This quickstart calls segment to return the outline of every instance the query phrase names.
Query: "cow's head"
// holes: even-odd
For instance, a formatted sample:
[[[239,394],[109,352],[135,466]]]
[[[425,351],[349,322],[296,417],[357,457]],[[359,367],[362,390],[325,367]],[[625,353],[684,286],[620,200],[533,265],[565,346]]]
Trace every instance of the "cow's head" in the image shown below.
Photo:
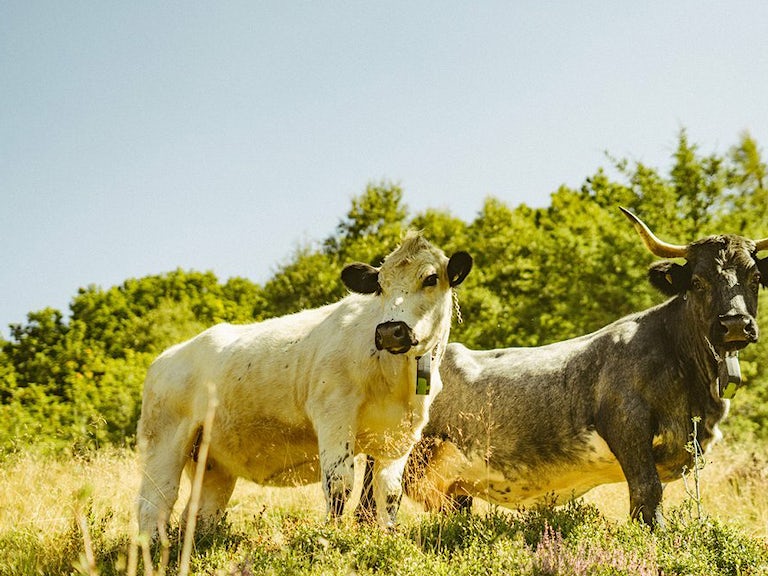
[[[679,295],[686,300],[686,305],[691,307],[694,316],[707,323],[707,337],[717,349],[727,351],[739,350],[758,339],[758,328],[756,320],[758,290],[760,285],[768,286],[768,258],[758,258],[758,252],[768,249],[768,238],[756,241],[734,235],[722,235],[712,236],[684,245],[674,245],[659,240],[642,221],[625,209],[620,209],[633,223],[648,249],[658,257],[686,259],[684,264],[668,261],[657,262],[649,269],[649,279],[656,288],[670,296]]]
[[[466,277],[472,268],[472,259],[467,252],[458,252],[448,259],[443,252],[433,246],[417,232],[409,232],[399,247],[386,257],[380,268],[361,263],[349,264],[342,272],[342,279],[347,288],[358,293],[375,295],[380,301],[382,314],[374,333],[376,349],[402,355],[414,348],[417,353],[424,354],[437,344],[439,338],[447,336],[452,312],[452,288],[459,285]]]

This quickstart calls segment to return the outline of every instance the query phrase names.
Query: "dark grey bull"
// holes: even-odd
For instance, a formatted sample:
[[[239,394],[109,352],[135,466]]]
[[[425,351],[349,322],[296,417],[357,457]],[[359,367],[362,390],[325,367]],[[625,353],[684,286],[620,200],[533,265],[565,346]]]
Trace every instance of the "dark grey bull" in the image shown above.
[[[460,344],[450,344],[439,369],[445,387],[432,406],[424,437],[412,453],[406,473],[405,492],[430,508],[438,508],[477,496],[507,507],[527,506],[552,496],[563,499],[576,497],[601,484],[627,480],[631,515],[650,524],[661,522],[662,482],[676,480],[693,459],[685,445],[690,442],[694,418],[699,418],[698,440],[704,450],[721,436],[716,424],[727,414],[729,401],[723,397],[723,386],[728,379],[726,356],[758,340],[756,317],[759,285],[768,283],[768,258],[758,259],[757,253],[768,248],[768,238],[756,242],[736,235],[711,236],[682,247],[660,241],[640,220],[624,209],[650,251],[660,258],[685,258],[685,264],[663,261],[649,268],[650,283],[672,298],[653,308],[623,318],[591,334],[541,347],[473,351]],[[358,515],[365,516],[371,507],[371,474],[367,474]]]

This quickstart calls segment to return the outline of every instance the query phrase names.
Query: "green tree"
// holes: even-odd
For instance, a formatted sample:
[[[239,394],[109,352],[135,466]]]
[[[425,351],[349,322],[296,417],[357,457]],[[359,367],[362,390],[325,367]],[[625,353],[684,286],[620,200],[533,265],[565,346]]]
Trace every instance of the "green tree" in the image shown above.
[[[0,362],[2,413],[6,427],[0,437],[0,446],[21,446],[35,438],[46,438],[51,450],[64,447],[89,448],[107,443],[119,444],[132,442],[140,408],[141,387],[146,369],[153,358],[166,347],[191,337],[218,321],[248,321],[263,310],[265,302],[260,287],[243,279],[232,279],[222,286],[213,274],[177,270],[167,274],[127,280],[121,285],[104,290],[94,286],[80,290],[70,305],[72,313],[67,324],[59,311],[51,309],[29,314],[27,324],[11,326],[11,340],[3,342]]]
[[[336,260],[324,253],[315,251],[308,247],[297,250],[290,262],[281,266],[274,276],[264,285],[264,294],[267,302],[265,310],[267,316],[278,316],[324,305],[336,301],[344,295],[344,289],[340,278],[341,268]]]
[[[690,223],[689,237],[700,236],[707,230],[713,216],[713,211],[722,195],[727,183],[727,172],[724,168],[724,159],[716,155],[701,157],[697,155],[698,146],[689,143],[686,132],[682,130],[679,137],[678,147],[674,155],[675,163],[670,173],[677,199],[677,214],[682,220]]]
[[[509,345],[530,345],[538,343],[538,336],[530,324],[530,316],[525,308],[533,301],[532,294],[537,291],[538,273],[536,257],[541,243],[541,237],[536,226],[535,211],[523,206],[513,210],[497,199],[487,198],[479,214],[468,230],[469,240],[466,250],[472,254],[475,264],[472,272],[462,288],[462,309],[465,322],[452,336],[473,347],[491,348]]]
[[[229,278],[221,288],[221,295],[224,305],[223,317],[226,321],[234,323],[247,323],[262,319],[267,305],[267,300],[260,286],[245,278],[239,277]]]
[[[402,202],[403,192],[399,186],[383,182],[379,184],[369,184],[363,194],[352,199],[352,206],[346,217],[337,225],[336,234],[325,240],[325,252],[341,263],[360,261],[376,266],[380,265],[385,256],[397,246],[406,228],[407,208]]]
[[[721,215],[718,225],[724,230],[754,238],[762,238],[768,236],[768,187],[768,167],[762,158],[761,151],[755,140],[747,133],[743,133],[739,143],[730,150],[728,156],[728,187],[721,200]]]
[[[46,308],[37,312],[29,312],[26,325],[17,324],[11,325],[11,341],[5,343],[3,351],[7,361],[14,366],[15,380],[19,386],[38,386],[44,394],[59,397],[63,395],[63,386],[59,378],[66,360],[63,353],[64,343],[68,330],[60,311],[52,308]]]
[[[416,215],[410,222],[408,227],[413,229],[422,231],[426,238],[436,246],[440,248],[449,256],[458,251],[467,249],[469,242],[469,227],[464,221],[444,210],[426,209],[425,211]]]
[[[458,291],[464,325],[454,324],[451,338],[476,348],[539,345],[587,333],[632,311],[643,309],[665,298],[652,289],[646,279],[647,266],[654,260],[617,206],[629,207],[663,239],[683,244],[713,232],[733,232],[752,237],[768,236],[768,195],[766,179],[767,170],[758,145],[746,132],[726,155],[703,156],[682,130],[667,173],[643,164],[611,159],[610,173],[600,168],[578,189],[562,187],[551,194],[549,206],[538,210],[522,205],[512,207],[490,196],[472,222],[466,223],[443,210],[427,209],[410,219],[401,187],[389,183],[369,184],[361,195],[352,199],[350,210],[324,243],[300,247],[262,287],[243,278],[233,278],[222,284],[213,273],[177,270],[130,280],[106,289],[94,286],[81,289],[71,302],[69,318],[50,308],[28,314],[26,323],[11,326],[11,336],[0,347],[0,453],[36,444],[54,450],[85,450],[106,444],[132,443],[140,408],[141,385],[148,365],[160,351],[218,322],[250,322],[335,302],[346,293],[339,276],[344,265],[358,260],[377,265],[397,246],[406,228],[418,228],[448,255],[464,249],[473,256],[476,267]],[[747,384],[737,397],[727,424],[747,435],[768,438],[768,369],[761,360],[768,354],[768,338],[742,351],[742,368]],[[763,290],[758,321],[764,329],[768,324],[768,303]]]

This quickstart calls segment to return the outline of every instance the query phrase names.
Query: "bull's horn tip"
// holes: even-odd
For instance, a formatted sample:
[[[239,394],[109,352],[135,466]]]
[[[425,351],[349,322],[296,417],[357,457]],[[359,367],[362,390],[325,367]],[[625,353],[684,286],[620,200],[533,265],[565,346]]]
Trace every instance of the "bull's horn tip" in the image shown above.
[[[671,244],[660,240],[654,235],[644,222],[628,210],[620,206],[621,210],[633,224],[649,251],[655,255],[662,258],[685,258],[687,255],[687,246]]]
[[[624,215],[630,220],[641,235],[643,235],[643,231],[648,230],[646,225],[633,213],[628,209],[620,205],[619,208]]]
[[[622,206],[618,206],[619,210],[628,218],[632,221],[635,222],[638,220],[636,216],[628,209]]]

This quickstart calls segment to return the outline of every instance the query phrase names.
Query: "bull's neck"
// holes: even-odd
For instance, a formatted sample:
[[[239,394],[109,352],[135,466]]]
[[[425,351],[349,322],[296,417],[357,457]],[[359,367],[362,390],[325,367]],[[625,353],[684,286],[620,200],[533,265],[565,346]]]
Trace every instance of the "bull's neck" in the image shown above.
[[[702,327],[702,318],[694,313],[685,297],[681,295],[668,301],[661,307],[666,329],[675,348],[675,354],[678,359],[680,373],[686,381],[687,385],[692,387],[697,398],[711,398],[719,404],[719,394],[717,385],[718,367],[724,356],[724,351],[716,349],[708,338],[708,330]]]

